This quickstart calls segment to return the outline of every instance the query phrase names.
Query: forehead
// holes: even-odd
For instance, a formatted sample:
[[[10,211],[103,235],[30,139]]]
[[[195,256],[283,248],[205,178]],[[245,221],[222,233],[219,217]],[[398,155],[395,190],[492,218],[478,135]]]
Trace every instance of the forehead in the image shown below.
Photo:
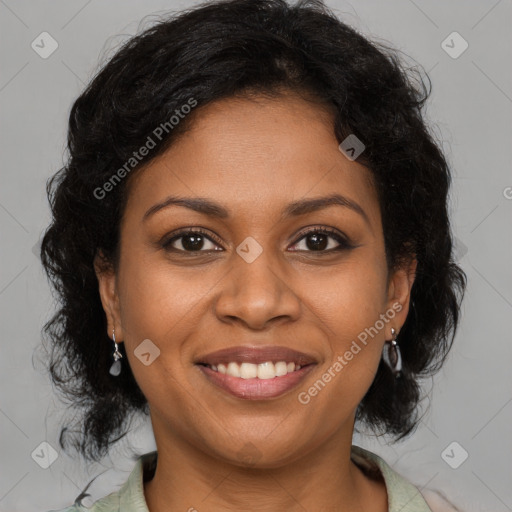
[[[127,212],[143,216],[146,210],[169,195],[210,198],[225,205],[227,210],[239,213],[246,212],[253,218],[281,212],[284,205],[302,198],[338,193],[357,201],[367,213],[373,224],[380,221],[379,209],[370,171],[362,165],[347,159],[338,149],[338,142],[334,134],[334,117],[325,107],[291,94],[273,98],[257,97],[224,99],[205,106],[194,112],[194,118],[187,131],[164,153],[150,162],[143,170],[132,177],[128,197]]]

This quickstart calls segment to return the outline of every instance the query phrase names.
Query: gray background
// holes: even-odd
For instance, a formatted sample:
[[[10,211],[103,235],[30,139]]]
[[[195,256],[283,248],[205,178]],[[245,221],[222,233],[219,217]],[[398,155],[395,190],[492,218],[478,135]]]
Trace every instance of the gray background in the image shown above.
[[[373,450],[420,488],[439,489],[464,511],[512,511],[512,373],[510,369],[512,346],[508,322],[512,313],[511,241],[512,177],[510,172],[512,91],[510,65],[512,61],[510,24],[512,11],[511,0],[431,2],[416,0],[346,2],[331,0],[327,3],[347,22],[364,33],[404,51],[428,70],[434,86],[427,113],[453,167],[454,178],[450,205],[459,261],[469,278],[461,326],[448,362],[435,379],[425,382],[425,407],[430,405],[416,433],[408,440],[389,448],[386,440],[355,436],[354,442]],[[53,310],[51,293],[36,255],[41,232],[50,221],[44,182],[63,165],[68,113],[72,103],[97,68],[103,55],[138,30],[139,21],[149,14],[191,6],[193,1],[26,1],[0,0],[0,66],[1,154],[0,224],[1,230],[0,301],[2,347],[0,421],[0,511],[41,511],[69,506],[92,476],[105,472],[90,488],[93,500],[108,493],[124,481],[133,465],[127,443],[120,444],[104,462],[86,467],[61,452],[49,469],[41,469],[30,455],[45,440],[58,451],[58,425],[65,407],[58,401],[34,351],[40,343],[40,329]],[[141,453],[155,448],[150,422],[138,422],[128,440]],[[42,59],[30,46],[42,31],[48,31],[60,46],[48,59]],[[455,30],[470,44],[467,50],[455,60],[447,54],[440,43]],[[443,460],[442,453],[454,440],[469,453],[468,459],[455,470]],[[461,448],[455,447],[451,459],[460,457]],[[151,16],[144,21],[142,29],[152,24]]]

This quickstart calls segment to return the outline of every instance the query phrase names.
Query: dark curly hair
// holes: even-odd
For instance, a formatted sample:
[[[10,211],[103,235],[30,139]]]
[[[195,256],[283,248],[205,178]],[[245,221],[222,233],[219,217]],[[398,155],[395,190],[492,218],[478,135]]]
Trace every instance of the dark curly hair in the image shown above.
[[[115,269],[119,261],[120,222],[133,176],[164,151],[191,125],[200,108],[219,99],[256,93],[278,98],[282,93],[291,91],[330,109],[334,120],[333,131],[339,143],[353,133],[367,146],[357,161],[370,169],[380,204],[388,269],[392,271],[415,256],[418,262],[408,317],[399,334],[404,373],[396,380],[381,361],[374,381],[356,411],[356,421],[382,433],[393,434],[398,441],[416,429],[422,377],[432,376],[442,365],[453,343],[467,277],[454,260],[447,205],[451,177],[448,163],[427,127],[421,111],[431,90],[416,67],[406,68],[396,50],[369,40],[339,20],[320,0],[303,0],[292,6],[284,0],[228,0],[207,3],[160,20],[122,45],[96,75],[72,106],[69,119],[67,164],[46,182],[53,218],[42,239],[41,258],[46,273],[57,292],[60,308],[42,329],[51,342],[49,370],[53,384],[81,415],[74,416],[76,431],[67,424],[61,431],[59,442],[64,451],[70,442],[86,460],[100,460],[114,443],[129,432],[128,421],[137,411],[148,415],[149,407],[127,363],[120,377],[111,377],[112,347],[93,263],[100,248],[106,264]],[[192,98],[198,103],[194,110],[166,133],[145,159],[99,199],[99,191],[141,146],[156,127],[167,121]]]

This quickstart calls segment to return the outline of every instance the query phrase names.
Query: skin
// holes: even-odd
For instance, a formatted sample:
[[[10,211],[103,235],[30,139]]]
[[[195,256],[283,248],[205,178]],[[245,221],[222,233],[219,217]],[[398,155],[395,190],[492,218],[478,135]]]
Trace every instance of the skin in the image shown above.
[[[221,511],[330,510],[383,512],[388,510],[385,483],[371,480],[349,459],[356,408],[374,379],[385,341],[392,339],[391,326],[399,331],[406,319],[417,260],[392,273],[388,273],[379,204],[367,168],[341,154],[328,111],[291,93],[277,98],[228,98],[203,107],[186,133],[164,154],[150,162],[143,171],[131,177],[128,200],[121,224],[121,256],[117,270],[97,272],[102,303],[108,319],[109,337],[115,327],[116,341],[125,343],[129,366],[148,401],[159,459],[154,478],[143,486],[150,512],[174,510]],[[275,399],[243,401],[213,386],[192,362],[197,356],[237,345],[283,345],[313,355],[319,363],[298,387]],[[306,406],[297,401],[298,392],[305,391],[347,350],[358,335],[398,302],[402,308]],[[360,204],[369,221],[350,208],[334,205],[296,217],[280,220],[281,211],[292,201],[329,195],[336,192]],[[231,213],[227,218],[217,219],[181,206],[166,207],[143,221],[145,211],[171,194],[189,197],[204,197],[219,203]],[[174,241],[175,252],[163,249],[160,240],[180,229],[202,227],[213,235],[200,250],[186,252],[183,238]],[[355,248],[328,253],[340,243],[329,236],[328,245],[316,252],[302,232],[309,226],[334,229],[347,236]],[[248,235],[254,238],[264,250],[256,260],[248,264],[235,250]],[[160,355],[147,367],[133,353],[144,339],[150,339],[160,350]]]

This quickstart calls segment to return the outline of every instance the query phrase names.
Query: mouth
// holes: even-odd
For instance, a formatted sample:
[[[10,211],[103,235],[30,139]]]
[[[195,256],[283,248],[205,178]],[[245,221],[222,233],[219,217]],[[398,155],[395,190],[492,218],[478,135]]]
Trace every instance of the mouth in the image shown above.
[[[215,352],[199,358],[195,363],[209,382],[238,398],[256,400],[275,398],[288,392],[299,384],[318,362],[312,356],[284,347],[271,346],[258,348],[246,347],[236,347]]]

